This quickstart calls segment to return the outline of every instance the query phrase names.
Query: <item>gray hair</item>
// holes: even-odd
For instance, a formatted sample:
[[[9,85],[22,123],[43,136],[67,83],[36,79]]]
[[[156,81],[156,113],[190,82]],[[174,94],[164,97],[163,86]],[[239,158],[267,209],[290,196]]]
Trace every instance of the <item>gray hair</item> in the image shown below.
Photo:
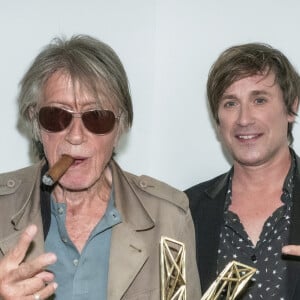
[[[69,75],[72,81],[78,83],[80,87],[86,88],[99,102],[100,106],[108,102],[116,107],[121,114],[120,123],[120,133],[122,133],[130,128],[133,120],[133,111],[127,76],[123,66],[118,56],[112,48],[106,44],[92,37],[85,35],[76,35],[69,39],[56,37],[50,44],[45,47],[35,59],[24,76],[20,83],[20,90],[18,100],[20,117],[24,120],[32,133],[32,139],[40,155],[43,156],[43,148],[40,142],[40,138],[39,127],[37,117],[37,108],[42,98],[44,86],[51,75],[57,71],[61,71]]]

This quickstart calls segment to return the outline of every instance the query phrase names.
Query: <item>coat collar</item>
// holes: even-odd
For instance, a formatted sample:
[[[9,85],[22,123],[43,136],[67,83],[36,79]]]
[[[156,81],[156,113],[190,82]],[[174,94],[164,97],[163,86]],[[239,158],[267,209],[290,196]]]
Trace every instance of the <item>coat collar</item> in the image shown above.
[[[122,222],[114,227],[112,233],[109,268],[108,289],[108,298],[112,300],[122,299],[123,295],[130,286],[148,258],[149,256],[149,248],[145,239],[143,232],[152,229],[155,225],[155,223],[146,210],[137,192],[139,190],[138,186],[140,182],[138,177],[130,176],[126,173],[122,171],[116,162],[112,161],[110,165],[113,175],[113,179],[115,198],[115,204],[122,217]],[[120,270],[127,270],[125,274]]]
[[[118,164],[113,160],[110,164],[113,176],[113,186],[114,190],[115,202],[116,207],[122,216],[122,221],[127,224],[133,229],[138,231],[150,229],[150,228],[154,227],[154,222],[146,210],[142,203],[142,202],[137,193],[138,187],[144,183],[138,177],[130,176],[126,172],[122,171]]]

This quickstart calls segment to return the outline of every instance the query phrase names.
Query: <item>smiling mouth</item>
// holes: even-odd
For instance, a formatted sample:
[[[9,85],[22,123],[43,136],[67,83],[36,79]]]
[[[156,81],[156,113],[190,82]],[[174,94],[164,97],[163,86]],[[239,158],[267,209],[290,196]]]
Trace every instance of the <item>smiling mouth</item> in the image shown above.
[[[238,136],[239,139],[243,139],[248,140],[256,137],[256,135],[248,135],[246,136]]]
[[[250,134],[248,135],[236,135],[236,138],[242,141],[248,141],[255,140],[261,136],[263,135],[261,134]]]

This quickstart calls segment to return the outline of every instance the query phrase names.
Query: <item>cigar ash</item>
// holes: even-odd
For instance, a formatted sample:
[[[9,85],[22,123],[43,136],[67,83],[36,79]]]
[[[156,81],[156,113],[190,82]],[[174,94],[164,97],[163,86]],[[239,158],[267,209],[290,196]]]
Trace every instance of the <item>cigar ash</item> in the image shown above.
[[[52,185],[62,177],[62,176],[73,163],[74,162],[74,158],[68,155],[65,154],[61,156],[61,157],[48,171],[43,177],[42,181],[43,179],[44,184],[48,185]]]

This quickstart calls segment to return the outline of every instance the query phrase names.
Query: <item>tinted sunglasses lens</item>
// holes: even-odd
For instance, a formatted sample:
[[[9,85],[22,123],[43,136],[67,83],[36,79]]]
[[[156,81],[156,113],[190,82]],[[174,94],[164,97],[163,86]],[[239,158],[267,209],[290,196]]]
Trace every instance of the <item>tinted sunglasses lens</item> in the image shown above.
[[[113,112],[108,110],[96,110],[92,111],[88,111],[83,113],[82,116],[82,120],[86,128],[91,132],[97,134],[105,134],[110,132],[114,127],[116,118]]]
[[[58,132],[63,130],[68,127],[72,119],[72,114],[69,112],[65,110],[55,107],[42,107],[39,111],[39,112],[38,116],[40,125],[46,130],[52,132]]]

